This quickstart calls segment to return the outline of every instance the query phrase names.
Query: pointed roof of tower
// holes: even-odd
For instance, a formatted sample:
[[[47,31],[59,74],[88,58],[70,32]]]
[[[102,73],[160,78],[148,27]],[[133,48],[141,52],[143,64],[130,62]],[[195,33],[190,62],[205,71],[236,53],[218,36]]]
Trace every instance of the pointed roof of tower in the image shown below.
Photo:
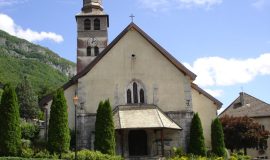
[[[78,15],[105,15],[105,13],[103,11],[102,0],[85,0],[83,1],[83,5],[82,12]]]

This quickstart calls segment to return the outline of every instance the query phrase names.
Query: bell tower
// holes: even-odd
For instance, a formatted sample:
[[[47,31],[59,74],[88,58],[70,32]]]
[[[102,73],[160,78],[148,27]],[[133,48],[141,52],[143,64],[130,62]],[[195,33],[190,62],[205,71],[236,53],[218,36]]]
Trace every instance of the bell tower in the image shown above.
[[[107,47],[108,41],[109,16],[103,11],[102,0],[83,0],[83,8],[82,8],[80,13],[76,15],[77,29],[77,74],[81,71],[89,64]]]

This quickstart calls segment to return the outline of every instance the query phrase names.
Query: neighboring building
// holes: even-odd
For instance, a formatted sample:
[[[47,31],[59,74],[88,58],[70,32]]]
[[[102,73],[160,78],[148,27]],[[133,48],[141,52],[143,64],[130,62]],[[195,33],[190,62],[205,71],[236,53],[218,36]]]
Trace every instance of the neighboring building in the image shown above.
[[[233,116],[237,117],[246,116],[253,118],[267,130],[270,131],[270,104],[269,104],[250,95],[246,93],[242,92],[241,92],[237,98],[218,116],[221,117],[225,115]],[[256,149],[249,149],[247,150],[247,154],[253,157],[266,157],[270,158],[270,143],[269,139],[267,143],[268,147],[267,150],[264,152],[258,148]]]
[[[78,45],[77,60],[78,74],[71,79],[68,83],[64,85],[65,95],[69,108],[69,127],[74,130],[74,105],[72,101],[75,93],[78,95],[80,103],[77,116],[78,122],[78,144],[80,148],[94,148],[93,144],[95,135],[95,122],[98,105],[101,100],[109,99],[113,108],[114,118],[116,133],[117,153],[125,157],[136,156],[151,156],[151,157],[170,154],[171,147],[182,147],[186,150],[189,138],[190,123],[194,112],[198,112],[201,118],[204,131],[205,142],[207,147],[211,149],[211,122],[217,115],[217,111],[223,104],[193,83],[197,76],[179,62],[135,24],[131,22],[107,47],[107,30],[109,17],[103,11],[101,0],[84,0],[84,6],[81,13],[76,16],[78,25]],[[49,114],[52,97],[50,95],[40,100],[40,105],[46,108]],[[99,49],[98,53],[95,48]]]

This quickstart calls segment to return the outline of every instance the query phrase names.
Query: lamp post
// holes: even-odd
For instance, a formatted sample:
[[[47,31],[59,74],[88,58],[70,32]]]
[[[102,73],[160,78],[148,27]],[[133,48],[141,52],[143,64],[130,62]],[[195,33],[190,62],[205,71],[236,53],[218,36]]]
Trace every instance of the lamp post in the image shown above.
[[[75,160],[77,160],[77,111],[78,101],[79,99],[76,93],[74,97],[73,96],[73,101],[75,109],[75,115],[74,113],[75,119]]]

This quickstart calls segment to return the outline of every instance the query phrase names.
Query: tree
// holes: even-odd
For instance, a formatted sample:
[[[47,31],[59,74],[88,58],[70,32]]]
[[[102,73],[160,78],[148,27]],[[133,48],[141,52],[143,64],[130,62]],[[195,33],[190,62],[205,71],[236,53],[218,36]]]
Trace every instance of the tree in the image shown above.
[[[69,150],[70,140],[70,136],[68,124],[68,117],[66,100],[64,96],[64,92],[63,89],[58,89],[60,90],[57,90],[53,97],[53,101],[51,107],[49,123],[48,138],[48,150],[52,153],[56,153],[60,154]]]
[[[2,96],[3,90],[0,88],[0,100],[1,102],[1,98]]]
[[[15,88],[12,88],[10,84],[8,84],[4,86],[4,90],[1,101],[0,106],[0,155],[5,156],[15,156],[19,154],[20,153],[21,143],[21,130],[20,125],[19,108],[16,93],[14,89]]]
[[[26,76],[17,86],[16,91],[18,98],[20,109],[20,114],[21,118],[24,118],[28,120],[31,119],[38,118],[40,110],[38,106],[38,98],[35,94],[29,81]]]
[[[115,155],[115,135],[114,124],[113,120],[112,109],[109,100],[106,100],[104,103],[101,101],[98,108],[97,113],[95,127],[95,140],[94,144],[95,146],[95,150],[97,150],[105,154]]]
[[[192,154],[203,156],[207,155],[206,154],[206,151],[205,146],[203,132],[201,121],[199,116],[197,112],[193,117],[191,124],[190,133],[190,140],[188,148],[188,152]]]
[[[224,137],[222,125],[219,119],[217,118],[213,120],[211,126],[211,138],[212,148],[212,152],[218,156],[222,157],[225,156],[225,150]]]
[[[247,154],[247,148],[254,148],[258,147],[263,150],[267,148],[263,144],[268,137],[269,133],[269,131],[265,130],[263,126],[258,123],[253,119],[246,116],[242,117],[235,117],[226,115],[220,119],[223,127],[225,142],[226,147],[228,148],[233,152],[234,149],[238,150],[243,149],[244,149],[244,153]]]
[[[4,85],[0,82],[0,100],[1,102],[2,92],[3,94],[3,89]]]

